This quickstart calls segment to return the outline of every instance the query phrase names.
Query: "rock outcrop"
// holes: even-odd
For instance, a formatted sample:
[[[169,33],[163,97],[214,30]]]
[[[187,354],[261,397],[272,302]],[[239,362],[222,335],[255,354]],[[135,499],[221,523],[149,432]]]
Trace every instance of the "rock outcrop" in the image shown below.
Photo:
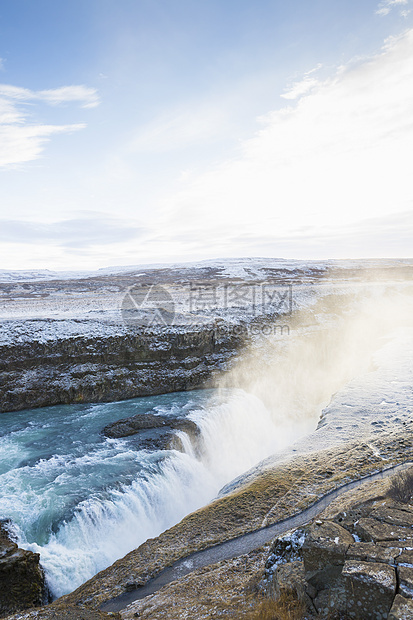
[[[269,583],[267,590],[272,597],[278,598],[283,591],[289,590],[301,601],[305,602],[310,613],[316,612],[320,618],[326,618],[333,613],[358,620],[411,619],[413,615],[413,554],[411,549],[413,530],[413,506],[400,504],[388,499],[363,502],[329,520],[315,520],[305,527],[280,538],[273,544],[266,567]]]
[[[191,420],[184,418],[156,415],[148,413],[144,414],[137,414],[128,418],[122,419],[107,425],[102,432],[107,438],[118,438],[135,435],[140,449],[144,448],[157,449],[170,449],[183,450],[182,442],[179,436],[175,431],[183,431],[187,434],[195,449],[197,446],[197,440],[200,434],[200,430],[196,423]]]
[[[20,549],[16,543],[12,541],[8,529],[10,522],[0,520],[0,618],[12,613],[32,607],[37,607],[47,602],[47,590],[45,584],[43,572],[39,564],[40,555],[26,550]]]

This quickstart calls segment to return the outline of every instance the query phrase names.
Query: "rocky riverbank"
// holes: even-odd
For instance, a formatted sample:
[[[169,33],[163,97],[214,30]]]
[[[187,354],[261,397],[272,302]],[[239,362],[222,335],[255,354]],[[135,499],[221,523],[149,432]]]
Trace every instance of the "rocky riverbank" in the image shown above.
[[[67,274],[58,279],[59,274],[0,272],[0,412],[65,403],[102,402],[192,389],[213,384],[216,377],[228,369],[246,341],[266,328],[288,334],[290,313],[311,303],[321,290],[339,286],[354,287],[362,282],[395,280],[400,283],[411,277],[413,268],[409,261],[288,261],[269,259],[246,259],[160,268],[134,268],[85,275]],[[151,315],[142,299],[156,287],[154,324],[143,326]],[[136,322],[135,310],[144,312]],[[130,291],[137,297],[130,302]],[[316,294],[314,286],[321,287]]]
[[[139,269],[56,279],[45,274],[2,273],[0,280],[0,412],[65,403],[114,401],[141,396],[188,390],[212,384],[216,376],[228,369],[247,336],[246,326],[290,311],[290,305],[283,300],[293,278],[311,284],[325,272],[325,267],[298,268],[293,271],[267,268],[262,272],[257,268],[243,278],[226,273],[225,264],[214,266],[185,266],[173,268]],[[255,295],[265,278],[280,292],[265,309],[256,316]],[[153,289],[164,294],[145,304],[139,296],[149,294]],[[237,303],[237,286],[246,287],[248,294]],[[136,297],[128,304],[130,290]],[[236,300],[228,301],[229,290]],[[146,319],[153,319],[153,324],[145,324]]]
[[[40,555],[22,549],[13,541],[9,530],[10,522],[0,520],[0,618],[13,612],[44,604],[49,599],[43,571],[39,565]]]
[[[216,336],[216,331],[210,327],[192,331],[160,330],[152,335],[143,336],[139,333],[127,333],[117,336],[87,338],[83,337],[63,338],[46,342],[35,340],[22,344],[0,346],[0,372],[3,389],[0,400],[0,411],[12,411],[63,403],[101,402],[120,400],[141,396],[194,389],[205,385],[218,373],[229,367],[228,363],[236,354],[242,338],[229,332]]]

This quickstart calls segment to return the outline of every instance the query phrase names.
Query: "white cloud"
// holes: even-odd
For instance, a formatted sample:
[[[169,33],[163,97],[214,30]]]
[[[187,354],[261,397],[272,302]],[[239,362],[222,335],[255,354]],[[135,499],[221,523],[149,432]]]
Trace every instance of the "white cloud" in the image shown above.
[[[288,86],[288,88],[281,96],[282,98],[290,100],[294,100],[311,91],[315,86],[319,85],[320,81],[311,76],[322,68],[322,64],[318,63],[317,66],[312,69],[304,74],[304,78],[300,81],[294,82]]]
[[[0,167],[17,164],[33,160],[40,156],[46,141],[56,134],[82,130],[86,125],[82,123],[59,125],[52,125],[38,124],[29,116],[27,105],[37,101],[43,102],[49,105],[55,106],[60,104],[78,102],[84,108],[96,107],[99,103],[98,96],[96,90],[82,85],[78,86],[68,86],[55,89],[35,91],[7,84],[0,84]]]
[[[294,100],[309,92],[316,86],[320,83],[314,78],[307,77],[302,80],[294,83],[290,86],[288,90],[281,95],[282,98],[290,100]]]
[[[27,89],[6,84],[0,84],[0,96],[12,100],[21,102],[37,100],[42,101],[51,105],[58,105],[64,103],[80,102],[82,107],[88,108],[99,106],[99,98],[96,90],[82,85],[75,85],[46,90],[34,91]]]
[[[99,98],[96,89],[86,87],[82,85],[75,85],[71,86],[67,86],[56,89],[37,91],[35,98],[42,100],[52,105],[58,105],[64,103],[77,102],[75,101],[81,102],[81,107],[86,108],[92,108],[99,105]]]
[[[236,247],[236,240],[247,231],[251,238],[281,240],[299,236],[299,231],[305,229],[314,233],[323,228],[338,233],[341,227],[357,228],[357,223],[368,218],[384,218],[412,209],[411,162],[413,158],[413,29],[398,37],[389,39],[378,55],[339,68],[334,75],[315,86],[311,92],[304,95],[295,103],[266,115],[264,128],[242,146],[242,155],[188,181],[182,180],[182,189],[166,202],[163,215],[157,224],[157,230],[165,231],[163,241],[166,247],[179,237],[191,246],[203,242],[210,252],[223,254],[222,247]],[[382,252],[378,242],[377,253]]]
[[[85,128],[86,124],[77,124],[56,126],[56,125],[0,125],[0,167],[27,162],[35,159],[40,156],[45,143],[54,135],[61,133],[66,133],[76,131]]]
[[[44,244],[64,247],[74,250],[96,246],[100,246],[135,239],[143,234],[143,229],[131,222],[109,217],[105,214],[95,212],[87,217],[75,218],[54,222],[43,222],[27,220],[0,220],[0,240],[3,242],[34,245],[32,244]]]
[[[384,0],[380,3],[376,12],[378,15],[385,16],[389,14],[393,8],[402,6],[408,4],[409,0]],[[401,11],[401,16],[406,17],[409,11]]]

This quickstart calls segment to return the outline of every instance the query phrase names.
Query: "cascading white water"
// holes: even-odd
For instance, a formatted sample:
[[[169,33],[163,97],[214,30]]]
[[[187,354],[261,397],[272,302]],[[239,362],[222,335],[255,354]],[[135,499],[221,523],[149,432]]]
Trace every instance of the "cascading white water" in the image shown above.
[[[80,503],[71,519],[62,523],[56,534],[52,534],[49,541],[43,546],[33,543],[24,546],[41,554],[41,561],[46,571],[49,586],[56,597],[72,590],[99,571],[149,538],[155,536],[184,517],[188,512],[206,503],[214,492],[206,471],[202,465],[186,454],[175,453],[166,458],[159,468],[158,472],[147,477],[139,477],[130,485],[111,490],[106,498],[94,496]]]
[[[216,496],[221,487],[266,457],[282,449],[315,427],[321,410],[331,396],[361,370],[366,368],[384,330],[377,330],[370,307],[361,321],[343,321],[337,309],[321,307],[321,320],[312,314],[308,329],[296,333],[280,353],[279,343],[269,342],[266,351],[269,359],[255,363],[251,357],[237,368],[225,385],[236,384],[247,389],[225,387],[220,390],[158,396],[102,405],[61,406],[2,415],[0,435],[0,518],[11,518],[21,546],[39,553],[53,595],[58,596],[70,591],[147,539],[155,536]],[[194,446],[184,433],[179,433],[185,452],[143,450],[135,445],[133,437],[116,440],[105,439],[99,432],[105,425],[118,419],[145,412],[187,416],[196,422],[201,430],[198,446]],[[387,323],[394,327],[396,313],[392,302]],[[383,322],[383,312],[378,313],[375,300],[372,307]]]
[[[11,432],[0,439],[0,456],[7,450],[9,458],[0,478],[2,492],[1,517],[12,517],[20,546],[40,554],[50,588],[55,597],[67,593],[150,537],[154,537],[215,497],[222,485],[277,449],[282,439],[269,413],[258,398],[238,389],[228,389],[221,392],[204,392],[156,397],[147,403],[148,399],[135,399],[122,407],[122,403],[93,406],[84,413],[68,406],[6,415],[11,426],[17,414],[22,428]],[[150,452],[133,449],[133,438],[115,440],[102,438],[95,431],[102,428],[108,420],[124,417],[125,408],[130,416],[133,402],[140,408],[146,404],[164,415],[190,412],[189,417],[196,421],[201,430],[199,444],[196,448],[185,433],[179,432],[184,451]],[[46,446],[63,454],[50,453],[44,458],[37,458]],[[72,425],[78,425],[79,433],[75,441],[76,433],[71,432]],[[157,406],[157,399],[162,398],[162,405]],[[36,424],[36,414],[42,417]]]

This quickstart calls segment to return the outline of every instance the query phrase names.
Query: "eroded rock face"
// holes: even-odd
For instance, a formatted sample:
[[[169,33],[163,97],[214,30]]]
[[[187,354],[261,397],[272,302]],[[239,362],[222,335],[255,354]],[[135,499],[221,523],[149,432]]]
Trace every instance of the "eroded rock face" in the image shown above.
[[[402,510],[394,508],[386,507],[380,507],[377,509],[373,510],[370,514],[371,517],[375,519],[386,523],[391,525],[395,525],[405,527],[413,527],[413,513],[410,513],[406,510]]]
[[[402,596],[409,598],[413,598],[413,567],[403,566],[398,566],[397,570],[398,574],[399,582],[399,591]]]
[[[368,542],[391,541],[407,540],[412,534],[412,529],[395,525],[390,525],[377,520],[373,518],[362,518],[355,526],[355,530],[362,540]]]
[[[297,599],[305,604],[310,611],[314,611],[314,606],[312,600],[316,594],[315,589],[306,581],[304,563],[300,561],[295,561],[279,565],[276,570],[274,578],[274,594],[276,599],[284,594],[292,592]]]
[[[166,330],[144,336],[138,332],[92,338],[82,337],[64,338],[42,342],[34,340],[21,344],[0,346],[0,381],[2,388],[0,399],[0,411],[11,411],[51,405],[90,402],[106,402],[143,396],[189,390],[205,386],[215,374],[227,368],[230,360],[236,355],[243,338],[230,332],[218,332],[210,326],[188,331]]]
[[[43,572],[39,564],[40,555],[19,548],[10,538],[8,530],[9,522],[4,521],[0,523],[0,617],[4,617],[12,613],[41,605],[46,602],[47,596]]]
[[[304,565],[306,573],[306,579],[319,590],[334,585],[341,572],[344,563],[347,550],[354,540],[351,534],[341,526],[333,522],[327,522],[316,521],[310,524],[306,530],[305,541],[302,549]]]

